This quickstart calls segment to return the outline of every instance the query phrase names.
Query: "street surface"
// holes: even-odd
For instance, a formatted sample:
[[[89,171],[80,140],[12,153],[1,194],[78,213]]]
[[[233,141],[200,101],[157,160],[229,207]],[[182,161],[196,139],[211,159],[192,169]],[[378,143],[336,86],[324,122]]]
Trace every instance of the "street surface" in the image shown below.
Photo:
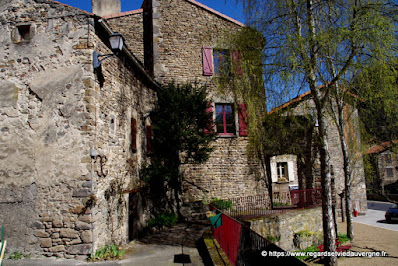
[[[366,215],[362,216],[354,217],[353,221],[359,223],[361,223],[378,227],[391,230],[398,231],[398,223],[396,223],[388,224],[385,219],[385,213],[393,203],[380,202],[374,201],[368,201],[367,205],[368,209],[366,212]]]

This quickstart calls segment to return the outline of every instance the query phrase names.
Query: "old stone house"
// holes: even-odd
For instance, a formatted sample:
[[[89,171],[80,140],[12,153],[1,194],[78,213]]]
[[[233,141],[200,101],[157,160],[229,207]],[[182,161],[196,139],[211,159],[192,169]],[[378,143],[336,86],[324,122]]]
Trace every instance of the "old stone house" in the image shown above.
[[[144,64],[155,80],[164,85],[171,81],[179,83],[190,82],[197,82],[207,85],[213,101],[212,109],[214,113],[215,127],[218,137],[214,144],[215,149],[207,163],[196,165],[184,165],[183,169],[186,180],[184,184],[184,194],[183,201],[188,202],[208,200],[214,198],[233,198],[254,195],[263,195],[267,193],[260,166],[249,158],[246,148],[248,140],[246,127],[238,111],[239,107],[244,108],[244,104],[236,101],[231,95],[220,94],[217,86],[219,78],[224,75],[223,65],[234,57],[234,51],[223,42],[226,33],[230,34],[241,30],[245,25],[193,0],[145,0],[141,9],[127,12],[112,14],[100,14],[114,30],[122,33],[126,38],[128,44]]]
[[[387,141],[373,146],[366,151],[366,155],[370,164],[371,169],[370,173],[365,173],[370,176],[368,177],[369,183],[369,188],[373,188],[380,189],[385,194],[385,187],[391,186],[392,190],[387,191],[392,194],[395,194],[393,188],[397,186],[398,176],[398,156],[392,150],[392,146],[393,146],[391,141]],[[394,144],[398,143],[398,141],[393,141]]]
[[[318,160],[319,156],[313,137],[316,131],[317,124],[315,103],[313,102],[310,91],[294,98],[282,105],[273,109],[271,112],[276,112],[283,116],[294,117],[299,117],[303,120],[309,120],[311,127],[301,135],[297,136],[302,142],[299,154],[278,154],[271,158],[271,171],[274,191],[282,191],[288,189],[289,186],[294,188],[307,189],[320,188],[320,164]],[[352,171],[352,180],[351,184],[353,207],[362,213],[367,209],[365,176],[361,148],[361,139],[359,127],[359,123],[358,110],[347,103],[345,106],[344,114],[347,116],[345,137],[348,140],[350,159],[353,164]],[[328,131],[327,132],[328,146],[331,165],[333,192],[333,197],[336,203],[336,208],[340,214],[341,208],[341,197],[344,190],[344,181],[343,158],[338,130],[331,114],[327,112]],[[331,109],[328,105],[326,108]]]
[[[69,258],[89,255],[91,251],[108,243],[123,243],[129,240],[129,228],[138,228],[144,224],[144,215],[142,210],[133,205],[129,210],[129,192],[136,190],[140,185],[137,171],[146,160],[150,139],[147,138],[150,124],[149,115],[156,100],[156,90],[160,87],[145,70],[126,45],[117,56],[106,59],[97,70],[93,68],[93,52],[111,54],[108,37],[112,32],[109,26],[97,16],[54,1],[30,0],[11,0],[0,2],[0,61],[0,126],[1,130],[0,139],[1,158],[0,163],[0,225],[4,226],[9,245],[7,249],[10,253],[16,250],[37,255],[64,257]]]

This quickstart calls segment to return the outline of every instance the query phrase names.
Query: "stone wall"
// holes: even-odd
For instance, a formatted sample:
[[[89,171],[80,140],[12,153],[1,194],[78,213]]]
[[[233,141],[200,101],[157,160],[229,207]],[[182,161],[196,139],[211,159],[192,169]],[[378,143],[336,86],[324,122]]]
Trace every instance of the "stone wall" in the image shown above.
[[[35,256],[44,255],[70,258],[89,255],[92,250],[107,243],[119,243],[128,241],[128,218],[143,221],[145,217],[128,216],[128,194],[123,192],[135,190],[138,185],[138,168],[146,158],[143,148],[146,117],[156,99],[154,91],[135,73],[135,69],[115,57],[103,62],[101,74],[95,75],[92,66],[92,52],[111,53],[94,31],[94,20],[85,12],[51,1],[30,1],[10,1],[0,5],[0,51],[0,129],[0,149],[1,153],[0,168],[0,225],[5,226],[5,236],[8,241],[7,251],[29,252]],[[130,149],[130,117],[137,118],[137,152]],[[96,150],[104,158],[102,171],[98,157],[91,157],[90,150]]]
[[[120,33],[124,36],[126,44],[128,47],[141,62],[144,62],[144,56],[143,33],[143,9],[131,11],[110,15],[104,17],[111,28]]]
[[[250,220],[244,221],[252,230],[274,243],[285,250],[290,251],[300,250],[312,245],[318,245],[323,242],[322,221],[322,211],[320,206],[315,208],[289,211],[281,214],[277,214],[264,218]]]
[[[152,0],[153,12],[153,32],[147,32],[143,34],[153,34],[153,48],[145,46],[145,49],[153,49],[152,53],[154,64],[154,76],[156,80],[163,84],[174,80],[179,83],[190,82],[197,82],[209,86],[209,92],[214,102],[225,103],[234,103],[234,98],[229,95],[223,95],[218,88],[218,77],[203,76],[202,50],[203,46],[230,48],[224,45],[226,36],[241,30],[243,25],[226,18],[206,8],[186,0]],[[246,148],[249,138],[239,137],[237,133],[236,136],[226,138],[219,136],[214,145],[215,149],[206,163],[202,164],[184,165],[182,169],[188,182],[184,183],[184,201],[201,200],[215,198],[238,197],[259,194],[263,195],[267,193],[259,164],[249,158]],[[147,14],[145,6],[143,14]]]

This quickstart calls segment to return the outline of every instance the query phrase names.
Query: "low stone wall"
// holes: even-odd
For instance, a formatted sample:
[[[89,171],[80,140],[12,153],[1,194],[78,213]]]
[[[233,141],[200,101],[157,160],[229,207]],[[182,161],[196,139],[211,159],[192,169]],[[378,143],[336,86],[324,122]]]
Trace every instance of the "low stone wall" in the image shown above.
[[[322,211],[320,206],[315,208],[291,211],[281,214],[277,214],[267,217],[245,221],[250,228],[265,238],[273,242],[284,250],[291,251],[303,249],[309,246],[321,244],[323,239],[322,228]]]

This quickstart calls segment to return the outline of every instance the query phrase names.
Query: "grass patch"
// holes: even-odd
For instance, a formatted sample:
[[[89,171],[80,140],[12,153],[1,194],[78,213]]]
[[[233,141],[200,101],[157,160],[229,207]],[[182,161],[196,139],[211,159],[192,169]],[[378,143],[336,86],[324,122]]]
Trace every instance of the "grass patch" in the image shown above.
[[[26,254],[23,253],[19,251],[15,251],[9,255],[8,258],[9,259],[15,260],[26,259],[30,259],[30,253]]]
[[[318,250],[317,246],[312,246],[308,247],[302,250],[296,252],[306,252],[308,255],[308,252],[318,252]],[[296,258],[302,261],[304,261],[310,258],[314,258],[311,256],[296,256]]]
[[[121,260],[126,251],[123,250],[119,247],[113,244],[111,245],[106,245],[103,247],[99,249],[93,254],[92,253],[89,259],[89,261],[95,262],[93,261],[112,260]]]

